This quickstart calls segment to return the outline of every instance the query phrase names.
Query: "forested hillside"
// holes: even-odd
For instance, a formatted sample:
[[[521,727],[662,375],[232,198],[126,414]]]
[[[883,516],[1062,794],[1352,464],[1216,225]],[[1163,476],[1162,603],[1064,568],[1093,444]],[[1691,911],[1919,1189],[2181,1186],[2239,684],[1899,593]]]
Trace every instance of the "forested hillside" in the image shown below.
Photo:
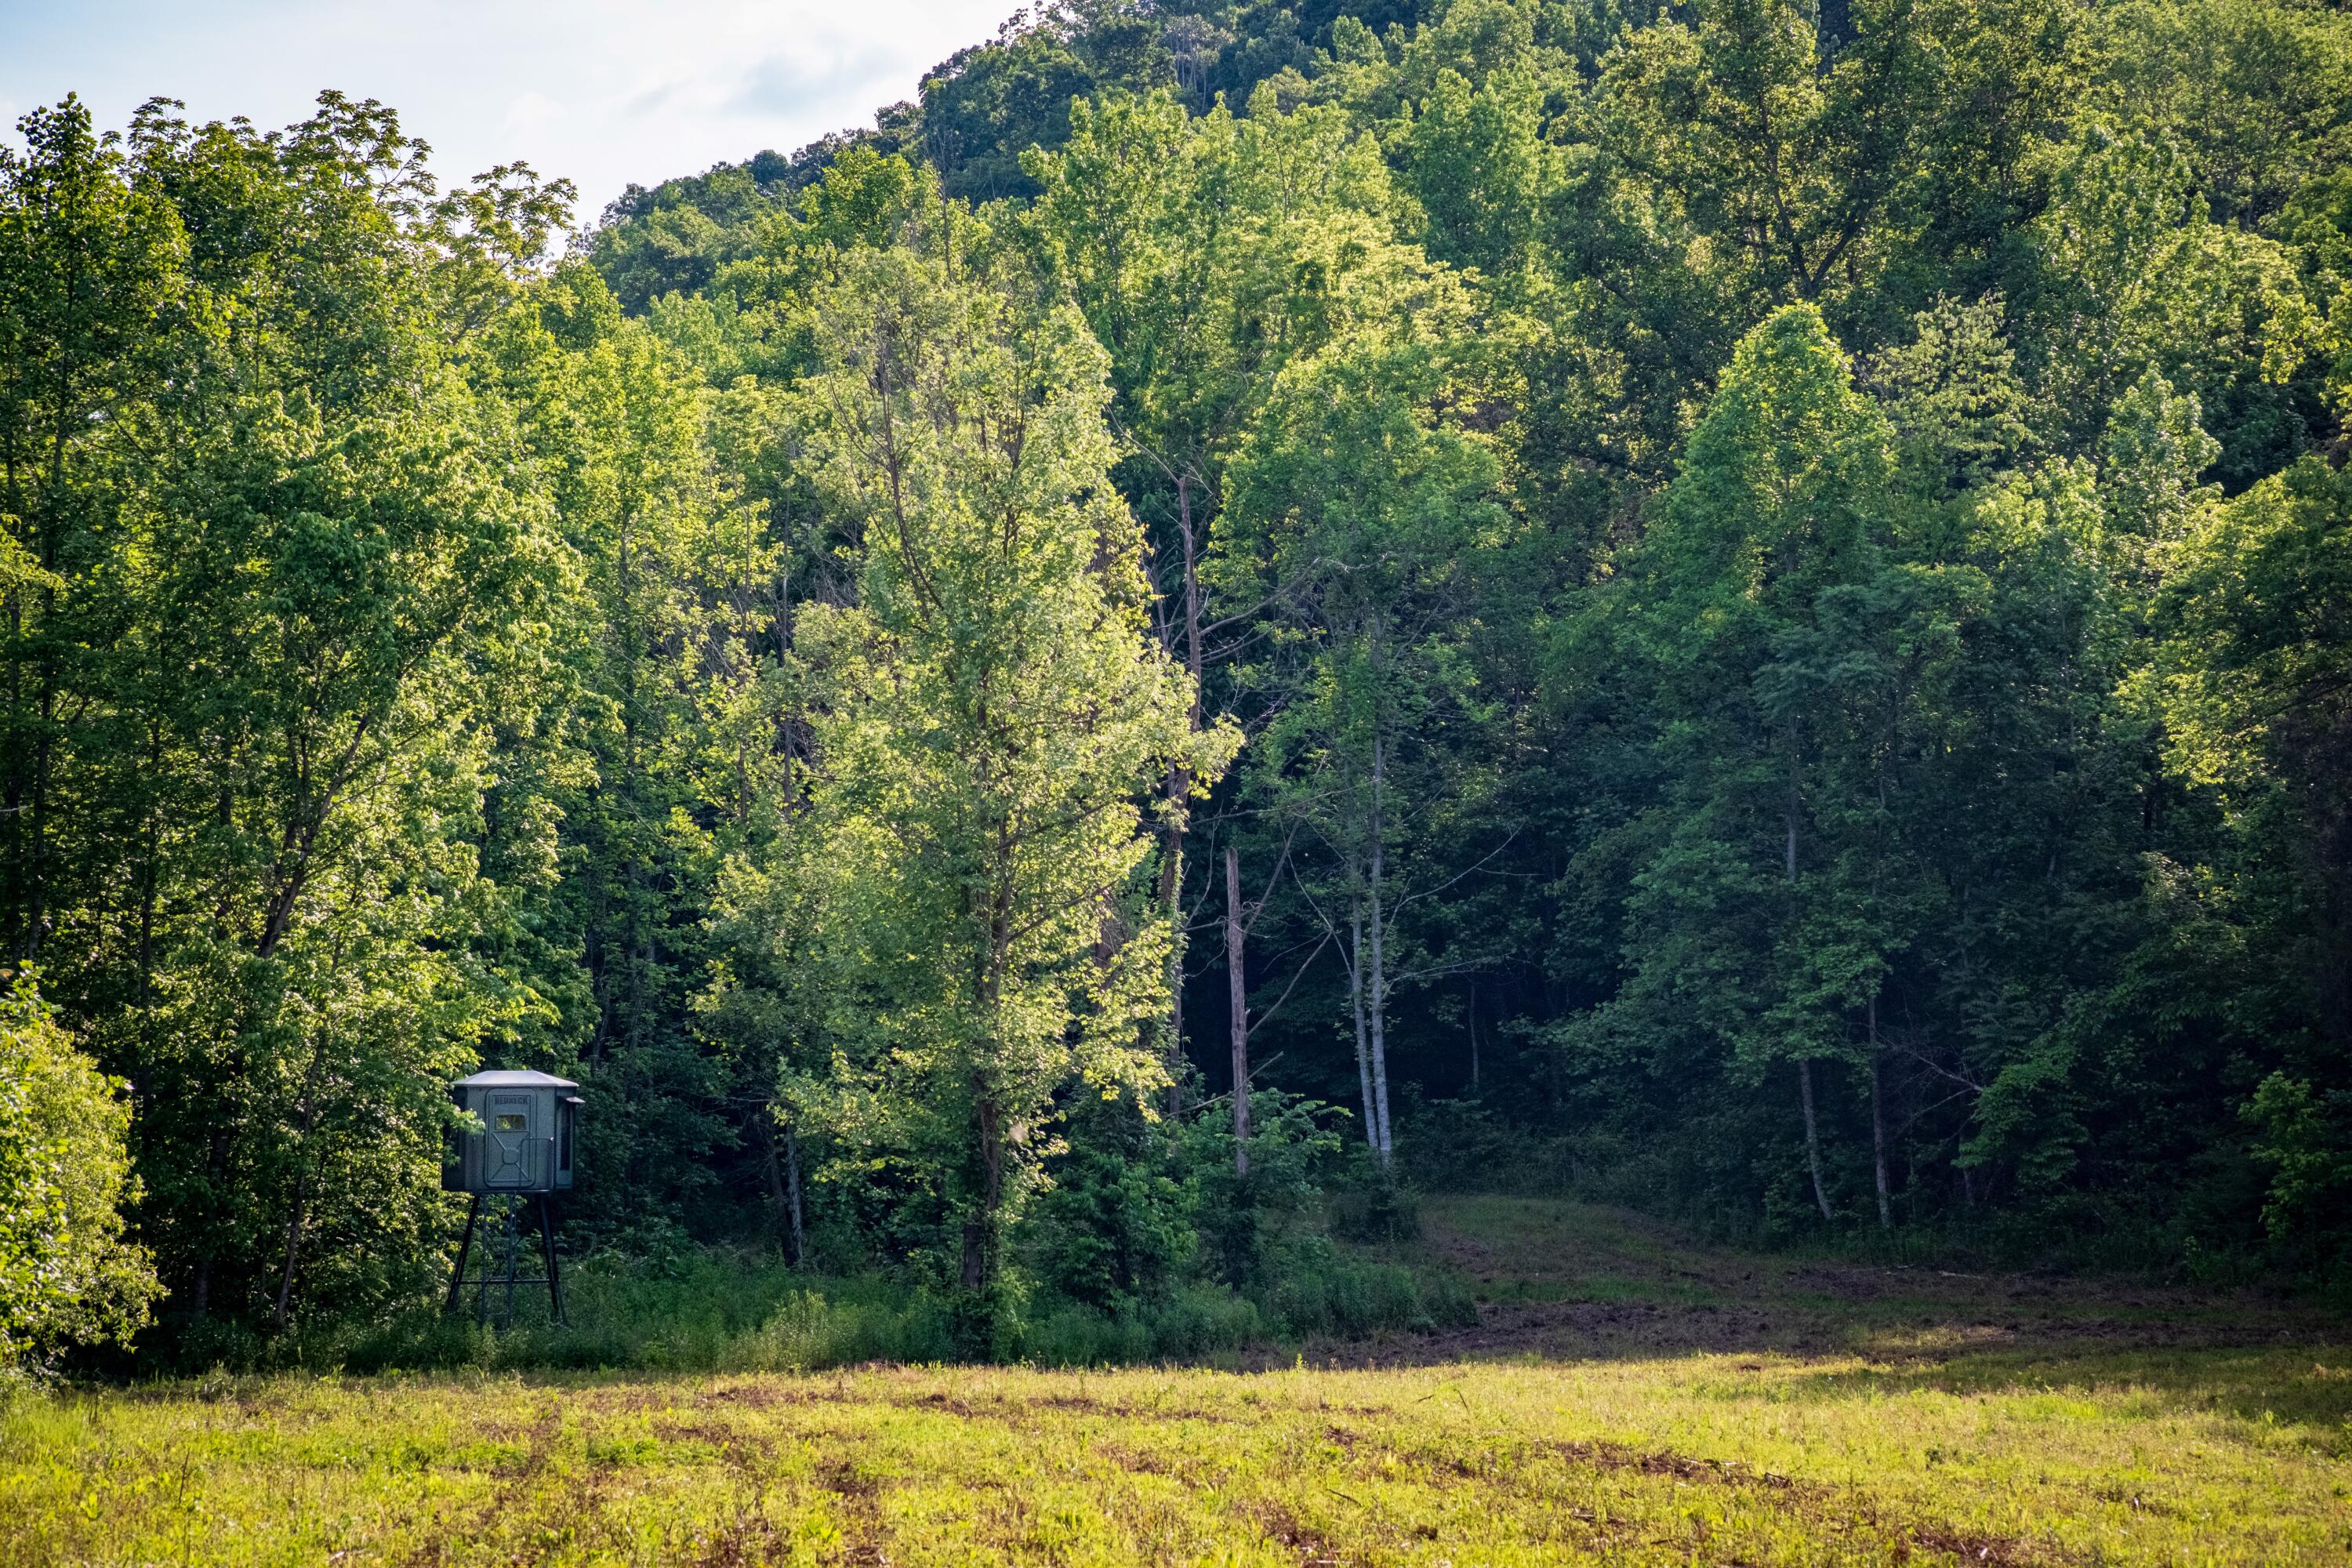
[[[2291,0],[1450,1],[1214,6],[1092,0],[1024,15],[862,130],[628,194],[575,233],[568,184],[512,164],[444,192],[391,109],[329,95],[295,128],[190,123],[160,100],[112,133],[73,100],[29,115],[0,164],[0,931],[11,980],[0,1118],[0,1350],[120,1336],[158,1296],[141,1354],[190,1359],[436,1300],[464,1207],[438,1188],[449,1079],[484,1063],[562,1072],[588,1101],[565,1247],[643,1260],[755,1245],[844,1275],[884,1269],[946,1305],[961,1351],[1011,1355],[1048,1305],[1126,1321],[1180,1287],[1260,1291],[1320,1248],[1323,1204],[1368,1235],[1407,1222],[1412,1187],[1507,1187],[1633,1203],[1743,1239],[1963,1247],[2039,1260],[2352,1286],[2352,16]]]

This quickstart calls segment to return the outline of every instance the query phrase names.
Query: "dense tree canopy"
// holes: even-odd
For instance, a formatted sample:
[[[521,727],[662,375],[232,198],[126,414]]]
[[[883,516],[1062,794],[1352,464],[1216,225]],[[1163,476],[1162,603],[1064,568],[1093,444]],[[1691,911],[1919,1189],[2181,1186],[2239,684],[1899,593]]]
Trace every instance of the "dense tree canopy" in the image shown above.
[[[75,1211],[95,1279],[82,1337],[134,1325],[152,1255],[168,1350],[422,1300],[455,1239],[436,1173],[450,1078],[481,1062],[558,1069],[583,1083],[590,1127],[570,1241],[637,1253],[772,1237],[797,1259],[898,1268],[956,1300],[968,1350],[1013,1350],[1030,1289],[1118,1313],[1188,1268],[1248,1286],[1271,1218],[1347,1121],[1364,1182],[1562,1181],[1767,1237],[1906,1229],[2065,1258],[2345,1279],[2352,1253],[2352,492],[2341,472],[2352,338],[2352,19],[2299,0],[1738,0],[1198,6],[1102,1],[1026,13],[862,131],[626,194],[551,260],[572,193],[516,164],[444,194],[389,109],[332,96],[289,130],[187,122],[162,100],[109,135],[73,100],[27,115],[0,167],[0,940],[24,974],[5,1027],[73,1137],[116,1142],[130,1170]],[[0,1272],[1,1336],[47,1311]]]

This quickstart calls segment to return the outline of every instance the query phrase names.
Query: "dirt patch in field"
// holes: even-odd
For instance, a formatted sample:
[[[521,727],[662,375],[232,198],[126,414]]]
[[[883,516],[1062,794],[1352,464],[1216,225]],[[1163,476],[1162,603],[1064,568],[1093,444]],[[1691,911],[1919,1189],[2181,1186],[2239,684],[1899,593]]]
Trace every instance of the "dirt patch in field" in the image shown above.
[[[907,1400],[875,1397],[868,1402],[944,1410],[966,1419],[998,1421],[1016,1426],[1025,1425],[1042,1412],[1055,1412],[1123,1424],[1192,1422],[1224,1425],[1244,1424],[1246,1418],[1221,1411],[1195,1406],[1103,1400],[1087,1395],[1032,1394],[993,1394],[974,1397],[934,1391]]]
[[[847,1458],[836,1458],[820,1465],[815,1477],[822,1489],[841,1500],[841,1520],[844,1543],[837,1562],[859,1568],[877,1568],[891,1562],[885,1544],[887,1537],[877,1500],[885,1483]]]
[[[1799,1518],[1826,1538],[1875,1538],[1874,1561],[1908,1562],[1914,1551],[1947,1553],[1967,1563],[2010,1568],[2064,1568],[2074,1560],[2031,1540],[1961,1530],[1942,1521],[1908,1520],[1864,1489],[1799,1479],[1746,1463],[1595,1440],[1562,1440],[1538,1444],[1532,1452],[1583,1470],[1659,1479],[1680,1486],[1735,1489],[1754,1494],[1771,1511]],[[1510,1490],[1542,1484],[1523,1456],[1507,1462],[1485,1463],[1453,1453],[1397,1448],[1395,1458],[1465,1481]],[[1590,1510],[1570,1507],[1564,1516],[1599,1534],[1607,1546],[1667,1544],[1666,1538],[1629,1536],[1632,1521],[1604,1521]],[[1331,1426],[1325,1436],[1351,1455],[1384,1441],[1379,1434]]]
[[[1862,1354],[1897,1364],[1933,1366],[1959,1355],[1997,1349],[2203,1349],[2329,1342],[2341,1337],[2340,1325],[2317,1324],[2296,1314],[2271,1325],[2066,1316],[2006,1318],[1999,1321],[1929,1313],[1861,1321],[1837,1311],[1774,1307],[1741,1309],[1661,1304],[1565,1301],[1543,1303],[1481,1303],[1476,1327],[1420,1334],[1391,1333],[1364,1341],[1311,1342],[1302,1352],[1309,1366],[1358,1370],[1532,1357],[1562,1361],[1609,1360],[1685,1354],[1768,1354],[1807,1360]],[[1244,1371],[1286,1370],[1293,1357],[1272,1349],[1242,1358]]]
[[[2037,1565],[2062,1561],[2030,1544],[2008,1538],[1969,1533],[1932,1527],[1915,1527],[1909,1533],[1908,1541],[1921,1548],[1958,1557],[1963,1563],[1990,1564],[1993,1568],[2033,1568]]]
[[[789,1535],[756,1509],[744,1509],[702,1541],[693,1561],[697,1568],[749,1568],[789,1560],[793,1547]]]
[[[1250,1506],[1249,1512],[1266,1540],[1296,1554],[1303,1568],[1335,1568],[1341,1560],[1339,1550],[1328,1536],[1299,1521],[1290,1510],[1276,1501],[1261,1500]]]
[[[826,1490],[847,1499],[869,1499],[879,1491],[881,1484],[877,1479],[861,1470],[854,1461],[834,1458],[817,1468],[818,1483]]]
[[[1746,1464],[1599,1442],[1568,1441],[1548,1445],[1550,1451],[1572,1464],[1599,1469],[1664,1477],[1685,1484],[1727,1486],[1785,1494],[1792,1510],[1811,1517],[1842,1520],[1885,1537],[1893,1561],[1906,1561],[1911,1548],[1948,1553],[1966,1563],[1992,1564],[1996,1568],[2056,1568],[2074,1560],[2045,1546],[2018,1538],[1960,1530],[1943,1524],[1890,1520],[1874,1499],[1855,1489],[1802,1481]]]
[[[772,1454],[773,1444],[756,1434],[748,1433],[730,1426],[656,1416],[651,1423],[653,1433],[663,1443],[693,1443],[708,1447],[722,1461],[746,1471],[759,1468]]]
[[[1850,1337],[1831,1324],[1795,1321],[1764,1312],[1636,1304],[1559,1302],[1555,1303],[1482,1303],[1476,1327],[1420,1334],[1391,1333],[1367,1340],[1312,1342],[1302,1352],[1307,1365],[1357,1370],[1535,1356],[1544,1359],[1589,1360],[1707,1352],[1757,1352],[1807,1356],[1832,1354],[1851,1348]],[[1293,1358],[1272,1349],[1243,1358],[1245,1371],[1286,1370]]]
[[[796,1373],[748,1378],[699,1394],[691,1404],[698,1407],[717,1406],[750,1412],[793,1406],[825,1405],[942,1412],[961,1418],[1023,1425],[1047,1412],[1119,1423],[1244,1423],[1246,1418],[1227,1412],[1193,1405],[1108,1400],[1079,1394],[1004,1393],[992,1390],[969,1394],[937,1388],[915,1390],[887,1383],[877,1385],[820,1384]]]
[[[701,1394],[695,1402],[698,1405],[718,1404],[754,1411],[782,1406],[818,1404],[859,1404],[870,1402],[864,1396],[843,1389],[820,1389],[800,1378],[778,1376],[733,1384]]]
[[[1424,1236],[1412,1252],[1436,1258],[1467,1280],[1481,1300],[1475,1328],[1309,1345],[1310,1363],[1354,1368],[1502,1359],[1591,1360],[1698,1353],[1772,1354],[1802,1360],[1865,1353],[1874,1359],[1928,1365],[1988,1349],[2198,1349],[2335,1340],[2342,1331],[2294,1302],[2250,1294],[2233,1298],[2132,1282],[1808,1260],[1709,1251],[1645,1215],[1534,1202],[1497,1218],[1488,1200],[1431,1200],[1424,1212]],[[1574,1234],[1546,1235],[1544,1222],[1555,1215]],[[1251,1363],[1253,1370],[1284,1364],[1271,1354]]]
[[[1176,1463],[1160,1455],[1139,1451],[1127,1445],[1097,1441],[1088,1447],[1092,1456],[1124,1471],[1133,1474],[1181,1477],[1181,1471]]]
[[[1797,1484],[1789,1478],[1737,1462],[1693,1458],[1664,1450],[1640,1450],[1619,1445],[1588,1441],[1566,1441],[1549,1445],[1551,1451],[1577,1465],[1608,1470],[1628,1470],[1648,1475],[1671,1477],[1686,1482],[1755,1487],[1782,1491],[1796,1489]]]

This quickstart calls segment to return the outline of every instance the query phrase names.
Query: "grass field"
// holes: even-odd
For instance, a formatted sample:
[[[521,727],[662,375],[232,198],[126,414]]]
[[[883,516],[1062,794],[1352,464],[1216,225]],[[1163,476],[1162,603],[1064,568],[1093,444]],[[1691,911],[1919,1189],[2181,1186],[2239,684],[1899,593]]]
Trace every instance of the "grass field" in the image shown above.
[[[1689,1247],[1646,1221],[1573,1205],[1479,1197],[1431,1202],[1428,1238],[1486,1301],[1475,1331],[1262,1353],[1239,1367],[1082,1371],[877,1366],[794,1375],[444,1375],[212,1381],[18,1398],[0,1415],[0,1563],[911,1563],[942,1562],[1307,1563],[2346,1563],[2352,1553],[2352,1341],[2331,1321],[2273,1301],[1761,1258]]]

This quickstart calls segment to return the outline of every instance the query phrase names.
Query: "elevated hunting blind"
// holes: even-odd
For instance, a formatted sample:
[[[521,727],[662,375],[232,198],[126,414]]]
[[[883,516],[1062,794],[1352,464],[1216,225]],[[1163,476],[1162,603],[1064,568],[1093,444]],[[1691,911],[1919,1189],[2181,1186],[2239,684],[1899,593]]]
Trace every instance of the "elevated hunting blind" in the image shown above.
[[[477,1318],[487,1321],[492,1287],[504,1286],[504,1320],[510,1320],[517,1286],[546,1284],[554,1321],[566,1321],[552,1234],[551,1194],[572,1188],[578,1113],[583,1103],[573,1081],[530,1070],[487,1070],[459,1080],[451,1088],[454,1106],[476,1119],[479,1131],[453,1126],[444,1161],[443,1190],[472,1194],[465,1231],[444,1306],[454,1311],[467,1285],[475,1287]],[[464,1273],[485,1197],[502,1200],[504,1242],[502,1273],[496,1257],[485,1257],[483,1273],[470,1281]],[[546,1271],[544,1279],[517,1278],[520,1216],[526,1202],[536,1197]]]
[[[482,1131],[455,1134],[453,1158],[444,1160],[443,1189],[481,1194],[548,1193],[571,1189],[579,1097],[576,1083],[534,1070],[490,1070],[477,1073],[454,1084],[451,1097],[457,1109],[479,1119]]]

